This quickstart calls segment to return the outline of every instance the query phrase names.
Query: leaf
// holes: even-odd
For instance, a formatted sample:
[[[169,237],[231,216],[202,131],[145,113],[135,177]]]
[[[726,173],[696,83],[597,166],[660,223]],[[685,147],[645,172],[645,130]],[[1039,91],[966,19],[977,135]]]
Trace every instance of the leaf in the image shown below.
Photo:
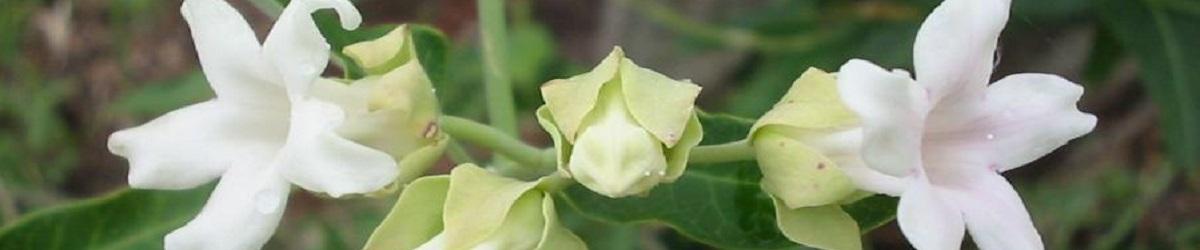
[[[1200,64],[1200,49],[1195,49],[1200,43],[1200,16],[1183,8],[1187,1],[1169,0],[1104,0],[1096,5],[1109,28],[1117,38],[1138,60],[1144,85],[1159,108],[1164,129],[1162,137],[1166,138],[1171,159],[1180,167],[1195,169],[1200,163],[1200,130],[1200,95],[1200,72],[1194,68]]]
[[[647,196],[612,199],[596,194],[581,186],[573,186],[560,194],[561,201],[571,206],[584,217],[609,223],[638,223],[652,221],[660,222],[695,240],[720,248],[739,249],[772,249],[797,246],[781,234],[776,225],[773,199],[760,189],[761,173],[753,160],[721,164],[692,164],[677,182],[656,186]],[[893,219],[897,200],[891,197],[873,196],[843,207],[857,222],[864,232],[871,230]],[[702,145],[723,143],[742,139],[749,131],[752,121],[731,116],[701,114],[700,119],[706,134]]]
[[[7,227],[0,229],[0,247],[6,249],[39,249],[44,250],[67,249],[162,249],[164,236],[171,231],[182,226],[196,215],[205,201],[213,186],[209,185],[191,190],[180,191],[121,190],[107,196],[85,200],[62,206],[43,210],[25,216]]]

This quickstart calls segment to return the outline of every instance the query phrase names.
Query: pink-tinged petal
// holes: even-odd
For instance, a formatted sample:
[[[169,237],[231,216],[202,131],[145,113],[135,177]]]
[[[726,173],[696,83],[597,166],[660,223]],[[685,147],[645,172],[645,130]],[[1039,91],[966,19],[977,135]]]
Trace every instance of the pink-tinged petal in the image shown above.
[[[226,102],[213,100],[175,110],[140,126],[116,132],[108,139],[108,148],[112,153],[126,158],[130,161],[129,184],[135,188],[170,189],[187,189],[206,183],[219,176],[237,159],[252,154],[270,154],[283,143],[287,128],[286,111],[256,110]]]
[[[868,167],[861,159],[848,157],[831,157],[846,176],[860,189],[875,193],[885,194],[892,196],[899,196],[905,191],[909,181],[905,178],[900,178],[885,174]]]
[[[283,88],[274,82],[276,77],[274,71],[260,55],[261,49],[253,31],[237,10],[222,0],[187,0],[182,4],[181,11],[190,28],[201,66],[216,95],[221,99],[246,103],[267,104],[281,104],[286,102]]]
[[[920,89],[907,75],[900,72],[889,72],[864,60],[853,59],[842,66],[837,74],[839,93],[846,106],[857,114],[862,121],[864,130],[862,157],[869,167],[889,175],[900,177],[909,175],[914,169],[921,166],[920,149],[925,116],[928,109],[928,103]]]
[[[949,192],[948,198],[960,207],[968,230],[976,245],[981,249],[1044,249],[1041,239],[1022,201],[1011,185],[1001,175],[991,172],[981,172],[971,178],[970,186],[965,189]]]
[[[913,181],[913,185],[908,188],[900,198],[897,213],[897,220],[902,231],[906,238],[915,248],[925,250],[959,249],[964,235],[964,224],[961,212],[953,204],[947,203],[942,191],[935,188],[924,180]]]
[[[1069,141],[1089,133],[1096,126],[1097,117],[1080,111],[1076,106],[1084,91],[1082,87],[1058,76],[1046,74],[1017,74],[1003,78],[988,88],[986,106],[990,124],[983,127],[988,129],[982,136],[991,146],[991,153],[998,171],[1006,171],[1026,164],[1043,156],[1064,145]]]
[[[312,13],[319,9],[332,8],[336,10],[344,29],[356,29],[361,22],[361,16],[351,3],[346,0],[293,0],[283,11],[264,42],[263,53],[279,73],[287,89],[287,93],[294,99],[298,97],[307,95],[313,82],[327,66],[331,51],[329,45],[319,31],[312,17]]]
[[[291,182],[307,190],[326,193],[334,197],[339,197],[345,194],[358,193],[365,193],[378,190],[395,180],[399,172],[396,161],[386,153],[354,142],[338,135],[335,130],[346,120],[344,111],[336,105],[316,100],[304,100],[293,105],[292,121],[286,144],[281,151],[278,159],[282,175]]]
[[[269,155],[259,155],[252,158],[244,158],[223,174],[220,181],[212,193],[207,203],[198,215],[184,226],[168,234],[165,239],[165,248],[169,250],[188,249],[260,249],[274,233],[286,206],[290,186],[268,165]]]
[[[914,68],[919,83],[929,91],[929,98],[940,108],[967,108],[975,102],[979,102],[991,74],[997,39],[1008,18],[1009,0],[945,0],[927,17],[919,30],[914,43]]]

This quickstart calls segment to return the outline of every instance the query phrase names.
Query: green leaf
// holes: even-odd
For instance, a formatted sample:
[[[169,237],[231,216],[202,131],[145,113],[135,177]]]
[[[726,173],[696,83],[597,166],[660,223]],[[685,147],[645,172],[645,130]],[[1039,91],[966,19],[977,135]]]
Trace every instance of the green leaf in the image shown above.
[[[680,179],[674,183],[659,185],[646,196],[612,199],[596,194],[581,186],[574,186],[561,193],[560,200],[574,208],[584,217],[605,222],[616,223],[660,222],[695,240],[720,248],[737,249],[772,249],[797,246],[780,233],[776,223],[773,199],[759,188],[761,173],[753,160],[718,164],[692,164]],[[855,219],[862,230],[866,232],[892,220],[897,201],[894,197],[872,196],[842,207]],[[702,145],[725,143],[742,139],[749,131],[752,121],[730,116],[701,114],[700,119],[706,134]]]
[[[212,186],[208,185],[203,187],[182,191],[121,190],[107,196],[85,200],[62,206],[43,210],[27,215],[11,225],[0,230],[0,246],[5,249],[39,249],[44,250],[67,249],[162,249],[164,236],[171,231],[182,226],[196,215],[205,201]]]
[[[1114,35],[1138,60],[1144,85],[1159,108],[1164,129],[1162,137],[1166,138],[1171,159],[1179,166],[1194,169],[1200,165],[1200,136],[1200,72],[1195,69],[1200,63],[1200,50],[1195,47],[1200,44],[1200,16],[1193,12],[1185,11],[1191,2],[1176,0],[1104,0],[1096,5]]]

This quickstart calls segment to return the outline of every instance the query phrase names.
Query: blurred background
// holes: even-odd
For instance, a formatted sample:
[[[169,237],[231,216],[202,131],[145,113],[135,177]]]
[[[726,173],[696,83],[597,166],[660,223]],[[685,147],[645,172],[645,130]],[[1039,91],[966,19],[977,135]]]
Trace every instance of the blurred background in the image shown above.
[[[1014,0],[1011,16],[1000,42],[995,79],[1014,73],[1035,72],[1059,74],[1087,88],[1079,107],[1100,117],[1096,131],[1035,162],[1006,174],[1022,195],[1049,249],[1200,249],[1200,175],[1197,167],[1200,145],[1200,0]],[[832,71],[850,58],[865,58],[885,67],[911,68],[912,40],[922,19],[939,2],[931,0],[612,0],[608,1],[508,0],[509,72],[515,87],[523,138],[538,145],[550,145],[531,112],[542,103],[537,87],[543,82],[587,71],[617,45],[639,64],[675,78],[689,79],[705,87],[698,104],[704,110],[754,118],[769,109],[808,66]],[[106,138],[112,131],[137,125],[171,110],[213,97],[200,69],[189,32],[179,12],[180,1],[142,0],[1,0],[0,15],[0,224],[9,225],[25,214],[126,189],[127,163],[106,150]],[[446,113],[485,121],[476,12],[473,0],[415,1],[357,0],[367,24],[419,22],[442,30],[450,40],[446,79],[436,85]],[[358,249],[392,204],[390,200],[320,198],[304,192],[293,192],[285,218],[268,249]],[[602,225],[606,230],[577,230],[595,249],[650,249],[705,248],[656,225]],[[278,7],[260,0],[230,0],[247,18],[263,38]],[[878,249],[909,249],[893,222],[867,235],[867,247]]]

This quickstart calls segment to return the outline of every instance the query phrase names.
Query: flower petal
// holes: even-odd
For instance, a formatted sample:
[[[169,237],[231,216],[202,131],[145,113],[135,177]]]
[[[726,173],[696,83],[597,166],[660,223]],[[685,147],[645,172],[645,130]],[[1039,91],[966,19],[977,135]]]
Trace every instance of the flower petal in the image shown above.
[[[1044,249],[1041,239],[1022,201],[1011,185],[999,174],[988,172],[983,172],[972,176],[969,187],[955,192],[949,192],[948,198],[961,208],[966,225],[975,244],[981,249]]]
[[[1004,78],[989,87],[987,91],[987,113],[991,115],[990,124],[981,127],[988,129],[982,137],[990,142],[994,161],[1000,171],[1005,171],[1021,166],[1039,158],[1064,145],[1070,140],[1088,133],[1095,127],[1097,120],[1095,116],[1080,111],[1076,105],[1084,91],[1082,87],[1058,76],[1046,74],[1016,74]]]
[[[1008,18],[1009,4],[1008,0],[947,0],[937,7],[924,21],[914,41],[914,66],[919,83],[929,92],[929,98],[940,107],[959,108],[961,104],[967,104],[978,101],[987,85],[993,66],[994,51],[996,47],[997,39]]]
[[[961,213],[954,205],[947,203],[941,192],[933,187],[926,181],[914,181],[915,185],[908,188],[901,197],[898,207],[897,220],[903,233],[910,243],[917,249],[931,250],[952,249],[959,249],[964,235],[964,225]]]
[[[398,175],[397,163],[392,157],[381,151],[357,143],[339,136],[335,131],[345,120],[344,110],[332,104],[315,100],[304,100],[293,105],[291,125],[286,143],[280,153],[280,171],[287,180],[310,191],[321,192],[337,197],[351,193],[364,193],[377,190],[392,182]]]
[[[286,7],[264,42],[263,53],[279,73],[287,89],[287,93],[293,98],[306,95],[313,82],[326,67],[331,53],[329,45],[319,31],[312,17],[312,13],[319,9],[332,8],[336,10],[344,29],[356,29],[361,22],[361,16],[351,3],[346,0],[294,0]]]
[[[140,126],[116,132],[108,139],[108,148],[112,153],[127,158],[130,162],[129,183],[133,188],[182,189],[195,187],[214,179],[232,165],[235,159],[252,154],[271,154],[283,143],[286,120],[284,111],[256,110],[221,101],[213,100],[175,110]]]
[[[917,167],[921,166],[920,152],[924,125],[924,118],[927,113],[928,104],[923,92],[906,75],[888,72],[881,68],[864,60],[854,59],[842,66],[837,76],[840,96],[848,108],[856,113],[862,121],[864,130],[864,142],[861,154],[868,166],[883,173],[894,176],[906,176]]]
[[[267,156],[259,155],[241,160],[226,172],[212,193],[207,203],[198,215],[184,226],[168,234],[165,239],[165,249],[260,249],[273,234],[280,220],[288,199],[289,186],[268,164]]]
[[[283,88],[273,83],[275,71],[268,67],[265,60],[260,56],[261,48],[254,32],[237,10],[223,0],[187,0],[182,4],[181,11],[190,28],[201,66],[207,79],[218,97],[222,99],[248,103],[275,105],[285,103]]]

